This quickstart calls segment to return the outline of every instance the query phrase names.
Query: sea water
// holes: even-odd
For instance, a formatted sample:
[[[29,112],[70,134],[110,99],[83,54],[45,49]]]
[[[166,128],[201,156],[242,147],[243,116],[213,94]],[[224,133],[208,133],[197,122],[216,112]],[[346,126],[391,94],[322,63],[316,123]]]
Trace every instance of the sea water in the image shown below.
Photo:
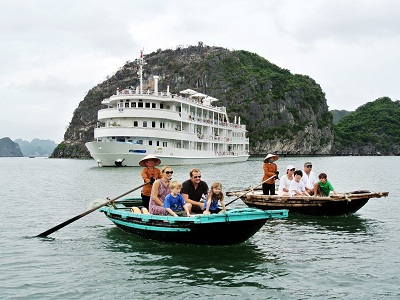
[[[282,176],[288,163],[302,169],[304,161],[312,161],[315,173],[325,172],[338,193],[356,190],[389,191],[389,197],[372,199],[354,215],[337,217],[315,217],[294,215],[284,220],[271,220],[248,241],[239,245],[220,247],[174,244],[151,241],[125,233],[96,211],[57,231],[47,238],[37,238],[36,235],[88,210],[94,202],[103,202],[108,197],[112,199],[142,184],[140,175],[141,167],[99,168],[93,160],[30,158],[0,158],[0,198],[2,206],[0,234],[0,299],[211,299],[229,299],[237,296],[243,299],[400,299],[400,237],[399,202],[400,190],[398,179],[399,157],[282,157],[276,162]],[[248,161],[241,163],[173,167],[175,179],[181,181],[188,179],[191,166],[201,168],[203,180],[210,184],[214,181],[221,181],[225,192],[258,185],[262,180],[262,158],[252,158]],[[229,207],[244,207],[243,203],[239,199]],[[140,196],[139,190],[129,196]],[[233,200],[227,196],[226,202]]]

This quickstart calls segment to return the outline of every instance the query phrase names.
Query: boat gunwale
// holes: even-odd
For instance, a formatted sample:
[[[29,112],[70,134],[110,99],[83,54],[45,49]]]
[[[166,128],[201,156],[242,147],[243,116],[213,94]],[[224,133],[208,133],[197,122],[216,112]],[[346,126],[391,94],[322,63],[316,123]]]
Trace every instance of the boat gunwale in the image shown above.
[[[287,218],[288,214],[288,210],[284,209],[278,210],[263,210],[255,208],[242,208],[229,210],[225,213],[204,215],[205,214],[194,215],[190,217],[186,217],[180,216],[180,217],[156,215],[150,214],[134,213],[129,210],[129,207],[111,207],[109,206],[100,208],[99,211],[104,213],[109,219],[115,219],[112,215],[118,216],[122,219],[132,223],[137,222],[143,222],[148,223],[160,221],[165,223],[163,225],[179,223],[183,225],[183,223],[190,224],[209,224],[213,223],[236,222],[244,221],[278,219]]]
[[[275,203],[296,201],[303,202],[342,202],[355,200],[359,199],[388,197],[389,192],[374,192],[354,193],[354,192],[328,196],[283,196],[273,195],[253,194],[248,192],[240,191],[235,191],[233,192],[227,192],[226,195],[229,196],[235,196],[240,198],[243,200],[252,200],[250,199],[264,200],[263,202],[271,201]]]

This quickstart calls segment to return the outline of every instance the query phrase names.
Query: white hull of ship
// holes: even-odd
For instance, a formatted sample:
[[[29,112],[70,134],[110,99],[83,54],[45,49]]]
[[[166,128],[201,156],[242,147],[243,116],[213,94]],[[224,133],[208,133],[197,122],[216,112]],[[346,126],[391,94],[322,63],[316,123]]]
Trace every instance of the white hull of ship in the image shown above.
[[[203,151],[184,149],[173,149],[150,146],[136,145],[137,144],[118,142],[87,142],[86,146],[90,152],[91,156],[97,161],[98,165],[103,167],[110,166],[139,166],[139,161],[147,155],[154,155],[161,159],[162,165],[185,165],[204,164],[225,163],[240,162],[247,161],[249,155],[237,155],[233,154],[229,155],[225,154],[218,155],[213,151]]]

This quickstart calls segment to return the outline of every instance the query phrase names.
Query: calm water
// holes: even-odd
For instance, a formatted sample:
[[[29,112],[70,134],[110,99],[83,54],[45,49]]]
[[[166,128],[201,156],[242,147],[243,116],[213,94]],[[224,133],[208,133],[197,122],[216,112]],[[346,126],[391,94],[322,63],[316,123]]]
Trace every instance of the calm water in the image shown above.
[[[87,210],[94,201],[104,201],[106,197],[114,198],[141,184],[140,168],[98,168],[93,160],[68,160],[36,158],[0,158],[0,198],[3,208],[1,220],[0,299],[155,299],[183,299],[202,298],[225,299],[236,297],[249,299],[400,299],[400,229],[399,210],[400,187],[398,180],[399,157],[319,157],[315,158],[281,158],[277,163],[282,175],[288,163],[301,167],[306,160],[312,160],[315,173],[326,172],[337,191],[344,192],[359,189],[391,192],[387,198],[371,199],[356,215],[345,217],[308,217],[292,216],[288,219],[268,222],[251,240],[237,246],[221,247],[194,246],[153,242],[129,235],[118,229],[99,212],[94,212],[54,233],[44,240],[33,236]],[[262,177],[262,158],[254,158],[245,163],[200,166],[204,180],[209,183],[215,180],[222,181],[225,192],[259,184]],[[182,181],[188,178],[189,167],[174,167],[174,178]],[[240,199],[230,206],[235,207],[244,206]]]

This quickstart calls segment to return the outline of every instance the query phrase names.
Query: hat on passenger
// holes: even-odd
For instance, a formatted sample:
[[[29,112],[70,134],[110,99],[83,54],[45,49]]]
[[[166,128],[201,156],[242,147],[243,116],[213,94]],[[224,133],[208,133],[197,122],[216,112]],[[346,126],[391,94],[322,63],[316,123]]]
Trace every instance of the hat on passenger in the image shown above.
[[[146,167],[146,166],[145,162],[152,159],[152,160],[156,161],[155,162],[154,166],[158,166],[161,162],[162,161],[158,158],[152,155],[148,155],[144,157],[139,163],[140,166],[145,167]]]
[[[296,168],[292,165],[288,165],[287,168],[287,170],[295,169]]]
[[[269,154],[265,157],[264,162],[265,163],[268,161],[266,160],[271,158],[275,161],[279,159],[279,156],[274,154]]]
[[[312,166],[312,163],[310,162],[306,162],[305,161],[304,166]]]

